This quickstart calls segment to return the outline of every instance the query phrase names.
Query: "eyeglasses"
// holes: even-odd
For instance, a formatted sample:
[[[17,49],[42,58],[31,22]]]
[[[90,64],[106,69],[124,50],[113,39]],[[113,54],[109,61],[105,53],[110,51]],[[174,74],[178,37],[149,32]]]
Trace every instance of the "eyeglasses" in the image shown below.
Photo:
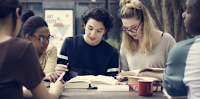
[[[49,42],[50,42],[55,38],[51,35],[47,37],[43,36],[34,36],[33,34],[33,37],[39,38],[37,39],[41,42],[45,42],[47,40]]]
[[[122,31],[126,33],[129,33],[129,31],[132,33],[136,33],[139,27],[142,22],[140,21],[139,25],[135,28],[135,27],[130,29],[123,27],[122,26]]]

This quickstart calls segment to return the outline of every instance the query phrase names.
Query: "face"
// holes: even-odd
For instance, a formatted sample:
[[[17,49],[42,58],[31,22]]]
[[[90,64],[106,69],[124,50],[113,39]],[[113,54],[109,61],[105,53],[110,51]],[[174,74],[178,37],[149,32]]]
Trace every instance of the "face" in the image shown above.
[[[194,6],[197,1],[198,0],[187,0],[186,3],[186,10],[187,11],[183,12],[182,16],[184,20],[184,24],[186,29],[186,33],[187,32],[193,35],[199,35],[200,31],[200,14],[196,7]]]
[[[84,28],[85,30],[84,39],[86,43],[93,46],[97,45],[101,42],[102,38],[102,37],[105,33],[106,31],[104,26],[102,22],[98,21],[97,21],[94,19],[90,18],[87,22]]]
[[[123,27],[122,28],[124,32],[124,33],[128,33],[133,39],[137,40],[141,37],[142,33],[142,23],[140,22],[141,21],[134,17],[132,18],[122,18]]]
[[[36,49],[38,53],[43,53],[47,48],[49,43],[48,38],[50,37],[50,33],[48,27],[41,27],[37,29],[33,35],[34,36],[30,36],[30,39],[34,45],[34,46]]]

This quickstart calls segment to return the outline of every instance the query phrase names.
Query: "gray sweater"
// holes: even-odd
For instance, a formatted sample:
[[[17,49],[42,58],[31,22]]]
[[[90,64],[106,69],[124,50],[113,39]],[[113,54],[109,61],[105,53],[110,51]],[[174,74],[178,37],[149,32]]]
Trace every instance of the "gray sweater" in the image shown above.
[[[168,55],[169,52],[172,47],[176,42],[172,36],[168,33],[164,33],[163,37],[160,40],[153,48],[149,53],[142,53],[135,51],[131,53],[127,51],[127,50],[123,45],[123,43],[122,43],[120,51],[120,70],[133,70],[142,68],[146,67],[153,68],[165,68],[166,66],[167,59]]]

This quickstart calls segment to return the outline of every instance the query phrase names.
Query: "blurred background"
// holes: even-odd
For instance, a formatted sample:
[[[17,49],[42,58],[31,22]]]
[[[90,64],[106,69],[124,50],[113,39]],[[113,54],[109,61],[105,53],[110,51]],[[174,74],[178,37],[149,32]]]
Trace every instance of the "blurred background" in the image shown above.
[[[111,31],[104,36],[104,39],[119,50],[121,41],[121,29],[122,25],[121,20],[118,16],[119,8],[119,1],[121,0],[19,0],[22,4],[24,9],[30,9],[34,11],[36,15],[38,15],[44,18],[44,15],[45,9],[68,9],[73,10],[73,23],[74,21],[73,28],[73,36],[85,33],[81,26],[80,18],[84,11],[88,9],[90,5],[93,5],[105,7],[113,16],[114,18],[114,26]],[[187,0],[140,0],[146,7],[155,21],[156,24],[158,29],[162,30],[162,31],[170,33],[175,39],[177,42],[185,39],[191,37],[190,35],[186,34],[182,17],[182,14],[185,9],[185,1]]]

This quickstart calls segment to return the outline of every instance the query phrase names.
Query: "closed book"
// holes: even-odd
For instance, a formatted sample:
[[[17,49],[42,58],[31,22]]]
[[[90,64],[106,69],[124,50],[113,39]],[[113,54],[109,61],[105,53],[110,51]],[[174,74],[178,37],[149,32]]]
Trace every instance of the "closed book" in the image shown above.
[[[127,85],[98,85],[98,91],[129,91],[129,86]]]

